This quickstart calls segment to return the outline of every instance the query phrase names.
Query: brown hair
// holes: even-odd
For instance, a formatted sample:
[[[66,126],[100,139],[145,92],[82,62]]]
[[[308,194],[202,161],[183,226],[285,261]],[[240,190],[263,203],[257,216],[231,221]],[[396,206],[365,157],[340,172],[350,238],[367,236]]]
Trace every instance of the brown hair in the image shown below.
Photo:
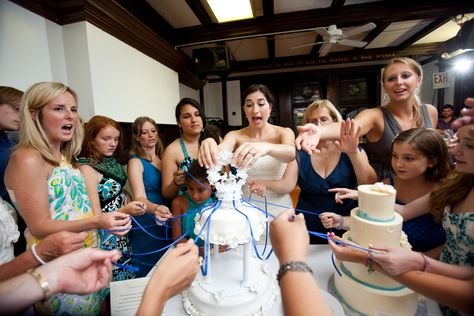
[[[435,160],[436,162],[433,166],[427,168],[424,174],[425,180],[435,182],[437,182],[445,178],[451,169],[451,165],[447,147],[446,144],[439,133],[432,129],[420,128],[413,128],[402,132],[396,136],[392,142],[391,149],[393,150],[394,144],[398,144],[407,143],[419,151],[429,160]]]
[[[114,120],[106,116],[96,115],[89,120],[85,127],[85,132],[84,139],[82,145],[82,149],[80,155],[82,157],[89,157],[99,162],[103,160],[102,154],[97,151],[92,144],[92,142],[97,136],[102,129],[111,126],[117,130],[118,130],[120,134],[119,138],[119,142],[114,154],[116,157],[120,157],[123,149],[122,146],[122,130],[120,124]]]
[[[132,146],[130,152],[131,154],[135,154],[139,156],[146,159],[145,154],[140,144],[137,139],[141,136],[143,125],[147,122],[151,123],[156,129],[158,135],[157,139],[157,143],[155,147],[155,154],[161,159],[164,148],[159,135],[159,130],[157,125],[155,121],[149,117],[143,116],[137,118],[133,123],[131,128],[132,130]]]
[[[409,67],[419,78],[421,83],[422,77],[423,79],[423,74],[421,66],[414,60],[410,58],[404,57],[398,57],[389,61],[389,62],[383,70],[382,79],[382,85],[384,86],[387,70],[393,65],[397,63],[402,63]],[[413,112],[413,122],[415,123],[415,127],[420,127],[424,126],[423,119],[420,108],[420,101],[417,95],[415,93],[413,96],[413,102],[412,106]]]
[[[265,97],[270,106],[271,107],[272,107],[274,103],[274,99],[273,95],[268,88],[268,87],[262,84],[254,84],[246,88],[242,94],[242,100],[245,104],[246,97],[250,94],[258,91],[262,93]]]
[[[449,205],[454,205],[463,201],[474,186],[474,174],[461,173],[453,170],[439,185],[430,195],[430,212],[434,217],[436,222],[440,222],[443,216],[444,208]]]
[[[3,104],[19,105],[21,103],[22,95],[23,97],[23,92],[15,88],[7,86],[0,86],[0,105]]]
[[[186,179],[186,183],[189,183],[189,181],[195,180],[195,179],[202,183],[209,182],[208,180],[207,173],[207,169],[204,167],[200,166],[199,162],[196,160],[194,160],[189,167],[187,172],[185,175]]]

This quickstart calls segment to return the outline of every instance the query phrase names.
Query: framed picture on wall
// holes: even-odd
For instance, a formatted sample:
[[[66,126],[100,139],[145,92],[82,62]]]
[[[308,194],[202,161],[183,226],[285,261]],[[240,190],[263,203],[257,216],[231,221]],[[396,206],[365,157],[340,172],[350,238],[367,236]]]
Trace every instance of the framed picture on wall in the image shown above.
[[[317,100],[321,98],[321,86],[319,82],[304,82],[302,83],[298,83],[294,84],[292,91],[292,103],[293,107],[305,107]]]

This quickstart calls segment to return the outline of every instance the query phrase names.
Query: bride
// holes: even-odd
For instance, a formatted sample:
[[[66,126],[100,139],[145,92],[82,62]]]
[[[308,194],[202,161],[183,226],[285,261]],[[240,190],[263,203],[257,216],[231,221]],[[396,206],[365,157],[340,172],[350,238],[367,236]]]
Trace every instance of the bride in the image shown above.
[[[217,152],[221,150],[233,151],[233,162],[240,168],[249,168],[247,184],[257,179],[270,180],[281,179],[287,168],[287,164],[295,161],[294,132],[290,129],[268,123],[273,103],[273,97],[267,86],[260,84],[255,84],[247,88],[243,94],[245,116],[249,123],[247,127],[227,133],[223,140],[219,145],[211,138],[205,139],[201,144],[198,157],[201,166],[209,168],[217,164]],[[269,202],[268,209],[271,214],[276,215],[287,208],[292,206],[290,195],[272,191],[268,188],[266,192],[267,202]],[[249,196],[250,189],[247,185],[243,190],[244,196]],[[286,207],[279,207],[270,204],[278,204]],[[263,209],[264,205],[256,205]]]

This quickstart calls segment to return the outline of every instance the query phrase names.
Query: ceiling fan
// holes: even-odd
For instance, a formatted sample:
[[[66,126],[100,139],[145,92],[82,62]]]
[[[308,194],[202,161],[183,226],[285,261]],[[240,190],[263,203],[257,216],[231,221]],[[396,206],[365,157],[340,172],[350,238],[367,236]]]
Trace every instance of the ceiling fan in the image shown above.
[[[304,47],[313,46],[319,44],[323,44],[319,50],[319,57],[323,57],[327,55],[330,51],[332,46],[335,44],[360,48],[365,46],[368,42],[362,41],[349,39],[349,37],[372,30],[376,27],[376,24],[369,22],[369,23],[356,27],[347,31],[339,30],[336,25],[330,25],[327,27],[316,28],[315,30],[318,34],[322,36],[323,41],[300,45],[292,47],[292,49],[296,49]]]

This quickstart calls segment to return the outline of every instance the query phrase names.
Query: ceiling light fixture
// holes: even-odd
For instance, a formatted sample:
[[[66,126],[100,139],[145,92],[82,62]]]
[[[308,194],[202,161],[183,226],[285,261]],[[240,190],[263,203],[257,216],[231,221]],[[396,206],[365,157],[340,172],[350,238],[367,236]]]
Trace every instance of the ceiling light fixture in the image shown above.
[[[249,0],[231,0],[233,1],[225,0],[207,0],[207,2],[214,14],[219,23],[245,19],[249,19],[254,17],[251,5]]]

